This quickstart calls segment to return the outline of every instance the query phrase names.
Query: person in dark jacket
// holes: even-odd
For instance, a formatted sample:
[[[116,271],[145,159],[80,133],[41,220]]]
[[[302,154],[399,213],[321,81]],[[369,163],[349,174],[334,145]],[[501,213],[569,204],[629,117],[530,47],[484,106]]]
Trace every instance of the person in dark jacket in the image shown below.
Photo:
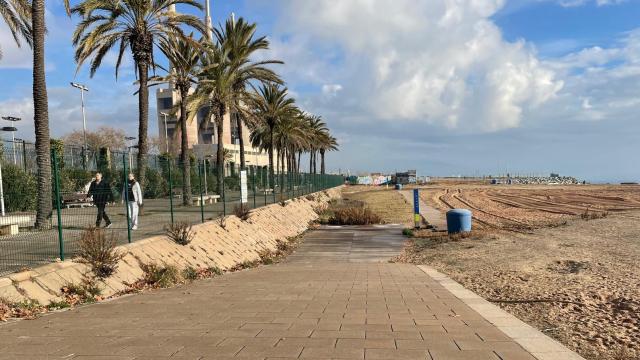
[[[108,202],[113,200],[113,194],[110,186],[107,182],[102,179],[102,174],[98,172],[95,176],[95,180],[91,184],[88,193],[93,199],[93,203],[96,205],[97,209],[96,227],[100,227],[103,218],[105,220],[106,228],[111,227],[111,222],[105,210],[106,205]]]

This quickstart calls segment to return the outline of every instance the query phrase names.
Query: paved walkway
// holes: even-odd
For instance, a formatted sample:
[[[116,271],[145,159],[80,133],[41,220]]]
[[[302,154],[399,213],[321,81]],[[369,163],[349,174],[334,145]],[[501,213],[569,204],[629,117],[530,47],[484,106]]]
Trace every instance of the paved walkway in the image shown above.
[[[446,280],[416,266],[388,263],[388,256],[399,251],[402,241],[397,229],[340,228],[313,231],[301,249],[284,263],[231,274],[181,287],[141,294],[51,315],[32,321],[22,321],[0,325],[0,359],[259,359],[468,359],[479,360],[536,359],[515,341],[486,320],[462,300],[466,296],[454,295],[456,289],[448,290]]]

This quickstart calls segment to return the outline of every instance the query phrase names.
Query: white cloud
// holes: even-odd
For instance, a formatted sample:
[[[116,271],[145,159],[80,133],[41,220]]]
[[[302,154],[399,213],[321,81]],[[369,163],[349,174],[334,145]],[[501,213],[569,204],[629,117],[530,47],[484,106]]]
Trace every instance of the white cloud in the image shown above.
[[[322,86],[322,92],[325,96],[334,97],[343,89],[342,85],[338,84],[326,84]]]
[[[558,3],[562,6],[566,7],[570,7],[581,6],[586,4],[595,2],[597,6],[615,5],[627,2],[627,0],[558,0]]]
[[[295,83],[306,82],[321,85],[326,96],[325,84],[342,84],[341,92],[350,96],[325,97],[315,106],[347,112],[361,116],[391,122],[419,122],[468,131],[493,131],[520,126],[524,113],[552,99],[563,86],[551,67],[537,60],[533,48],[522,42],[511,43],[504,40],[499,29],[489,18],[504,6],[504,0],[446,0],[423,2],[411,0],[329,0],[307,1],[281,0],[284,10],[279,28],[283,36],[275,36],[273,57],[279,57],[286,61],[286,78]]]

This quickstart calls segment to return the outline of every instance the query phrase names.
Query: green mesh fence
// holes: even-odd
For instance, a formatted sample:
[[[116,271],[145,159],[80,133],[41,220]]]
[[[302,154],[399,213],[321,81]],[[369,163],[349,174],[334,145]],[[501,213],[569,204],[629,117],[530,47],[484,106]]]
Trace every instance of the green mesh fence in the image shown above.
[[[164,234],[166,225],[177,222],[195,224],[213,220],[225,215],[231,215],[244,199],[243,206],[252,209],[341,185],[344,181],[342,176],[298,173],[284,171],[276,172],[272,178],[267,167],[249,166],[244,169],[244,177],[238,166],[227,164],[219,171],[214,160],[190,158],[186,162],[166,156],[150,156],[145,159],[145,182],[139,186],[142,197],[138,202],[129,187],[129,174],[138,175],[140,170],[136,154],[119,152],[88,152],[85,160],[81,149],[68,148],[52,150],[52,213],[47,224],[36,229],[35,224],[37,194],[36,187],[35,149],[21,143],[25,150],[16,146],[15,162],[12,149],[4,146],[0,158],[4,212],[0,219],[0,276],[60,259],[70,259],[77,253],[79,240],[86,229],[93,226],[108,226],[121,244]],[[95,181],[97,171],[103,176],[100,182]],[[246,194],[243,200],[242,183],[246,183]]]

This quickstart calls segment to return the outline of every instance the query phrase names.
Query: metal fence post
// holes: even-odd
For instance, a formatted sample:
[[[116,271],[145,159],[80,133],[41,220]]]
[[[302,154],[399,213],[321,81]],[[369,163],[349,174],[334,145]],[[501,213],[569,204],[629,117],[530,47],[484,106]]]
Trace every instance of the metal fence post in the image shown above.
[[[256,204],[256,167],[254,166],[252,167],[253,171],[252,183],[253,187],[253,195],[254,209],[255,209],[257,205]]]
[[[170,208],[171,224],[175,223],[174,222],[173,201],[172,179],[171,170],[171,162],[169,156],[166,157],[168,173],[169,180],[168,178],[169,184],[169,194]]]
[[[265,172],[265,168],[264,167],[260,169],[261,173],[261,181],[263,190],[264,198],[264,206],[268,205],[267,204],[267,190]]]
[[[202,177],[202,168],[200,167],[200,163],[198,160],[199,185],[200,191],[200,202],[201,216],[201,220],[204,224],[204,200],[203,196]],[[204,167],[204,162],[203,165]]]
[[[225,190],[224,173],[224,169],[221,178],[221,186],[223,206],[223,217],[226,216],[226,203]]]
[[[124,153],[122,157],[123,165],[123,186],[122,190],[124,194],[124,201],[127,223],[127,233],[128,243],[131,243],[131,221],[129,209],[129,205],[128,186],[127,184],[128,180],[128,171],[127,166],[128,164],[127,159],[128,155]]]
[[[64,243],[62,227],[61,211],[60,194],[60,189],[58,167],[58,161],[56,151],[52,149],[51,152],[51,156],[53,160],[54,180],[55,187],[56,205],[58,228],[59,252],[60,260],[63,261],[65,260],[64,249]]]

